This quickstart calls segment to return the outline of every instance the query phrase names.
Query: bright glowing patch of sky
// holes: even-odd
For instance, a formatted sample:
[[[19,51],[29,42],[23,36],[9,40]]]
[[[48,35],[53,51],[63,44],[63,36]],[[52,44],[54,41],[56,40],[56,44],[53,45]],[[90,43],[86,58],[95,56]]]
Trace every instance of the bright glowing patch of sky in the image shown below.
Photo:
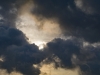
[[[59,27],[59,25],[55,20],[47,19],[38,20],[38,18],[32,14],[31,14],[29,9],[31,9],[29,5],[27,4],[25,5],[21,8],[18,16],[16,22],[16,27],[22,31],[27,37],[29,40],[27,40],[31,43],[34,43],[39,46],[41,44],[43,44],[49,41],[53,40],[53,39],[61,36],[61,31]]]

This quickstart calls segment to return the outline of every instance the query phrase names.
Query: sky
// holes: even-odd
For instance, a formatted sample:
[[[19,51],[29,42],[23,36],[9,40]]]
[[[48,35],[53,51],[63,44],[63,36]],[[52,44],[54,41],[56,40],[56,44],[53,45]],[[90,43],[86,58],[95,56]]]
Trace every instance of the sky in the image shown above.
[[[0,0],[0,75],[51,75],[74,75],[100,75],[100,23],[100,1],[98,0]]]

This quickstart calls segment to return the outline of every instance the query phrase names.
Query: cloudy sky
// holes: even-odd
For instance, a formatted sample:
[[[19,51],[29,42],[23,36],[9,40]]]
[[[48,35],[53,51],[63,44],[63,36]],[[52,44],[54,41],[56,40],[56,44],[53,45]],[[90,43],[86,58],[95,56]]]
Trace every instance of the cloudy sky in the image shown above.
[[[98,0],[0,0],[0,75],[51,75],[82,75],[100,75],[100,23],[100,1]]]

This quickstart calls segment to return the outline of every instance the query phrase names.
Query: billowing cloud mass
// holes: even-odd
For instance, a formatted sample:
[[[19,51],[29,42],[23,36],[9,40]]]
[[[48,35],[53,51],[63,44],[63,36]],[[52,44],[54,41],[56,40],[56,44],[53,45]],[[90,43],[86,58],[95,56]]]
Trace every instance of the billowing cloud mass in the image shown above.
[[[39,67],[35,67],[32,65],[37,64],[39,64],[44,61],[45,64],[50,63],[55,63],[55,67],[61,67],[65,69],[71,69],[71,70],[77,67],[79,67],[79,68],[81,72],[78,73],[81,75],[100,75],[100,33],[99,35],[100,29],[100,25],[99,27],[100,21],[100,8],[100,1],[98,0],[50,0],[6,0],[0,0],[0,58],[0,68],[3,69],[7,70],[8,73],[15,71],[22,73],[24,75],[39,75],[40,73]],[[57,38],[47,43],[43,50],[39,50],[38,46],[34,44],[30,44],[27,40],[28,40],[27,36],[21,31],[16,28],[16,23],[17,17],[21,14],[26,13],[24,12],[28,11],[28,14],[32,14],[30,16],[34,15],[36,17],[43,20],[46,19],[51,19],[56,21],[58,23],[55,27],[59,27],[57,25],[60,25],[61,32],[64,36],[65,39]],[[32,8],[23,12],[22,7],[25,4],[29,3],[29,1],[33,2],[33,6],[31,5]],[[52,33],[56,33],[55,31],[45,30],[50,28],[49,27],[49,23],[45,23],[45,25],[40,25],[42,26],[39,28],[44,28],[44,32],[48,31],[48,32]],[[48,27],[49,28],[45,28],[43,26]],[[42,38],[42,34],[40,38]],[[53,24],[52,26],[50,26],[52,28]],[[42,30],[43,29],[39,30],[42,31]],[[38,25],[37,28],[38,30]]]
[[[24,34],[20,31],[14,28],[7,27],[3,26],[1,26],[0,29],[0,55],[2,60],[0,62],[0,67],[1,69],[5,69],[9,72],[7,73],[10,73],[15,70],[18,70],[16,71],[20,72],[25,75],[37,75],[41,72],[37,69],[39,68],[34,68],[33,65],[34,64],[40,63],[46,56],[45,56],[44,52],[40,51],[36,45],[34,44],[30,44],[25,40],[28,38],[25,38]]]

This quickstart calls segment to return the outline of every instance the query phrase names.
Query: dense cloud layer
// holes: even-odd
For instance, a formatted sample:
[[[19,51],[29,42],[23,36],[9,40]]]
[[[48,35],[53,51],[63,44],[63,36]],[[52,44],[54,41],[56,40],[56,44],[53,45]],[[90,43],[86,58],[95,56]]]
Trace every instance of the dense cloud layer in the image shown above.
[[[0,68],[2,69],[6,69],[8,72],[9,73],[15,70],[22,73],[24,75],[38,75],[40,74],[40,70],[39,69],[34,67],[33,64],[38,64],[48,57],[48,59],[49,62],[54,62],[56,66],[57,67],[61,67],[65,68],[72,69],[76,67],[80,67],[81,71],[82,71],[82,75],[100,75],[100,46],[94,46],[90,43],[97,43],[100,42],[100,33],[99,35],[100,29],[100,25],[99,27],[100,21],[99,22],[100,19],[100,4],[99,6],[100,1],[98,0],[94,1],[96,0],[33,0],[33,1],[36,6],[35,8],[31,10],[32,14],[33,14],[39,17],[42,16],[42,18],[53,18],[57,19],[58,23],[59,23],[61,28],[65,35],[74,37],[76,38],[72,38],[65,40],[60,39],[55,39],[47,44],[47,45],[44,49],[44,51],[40,51],[36,45],[34,44],[29,44],[26,37],[21,31],[16,28],[15,24],[16,18],[18,14],[18,8],[25,3],[26,3],[31,0],[7,0],[0,0],[0,56],[1,56],[3,60],[0,61]],[[86,46],[84,46],[84,42],[86,41],[89,42],[90,44]],[[56,62],[56,59],[59,58],[60,62]]]
[[[75,38],[71,38],[73,39],[64,40],[60,39],[56,39],[51,42],[50,42],[47,44],[48,48],[53,55],[54,53],[54,58],[55,56],[58,57],[60,59],[60,63],[59,62],[55,62],[54,60],[51,61],[56,63],[54,64],[57,66],[55,67],[61,67],[69,69],[74,69],[76,67],[80,67],[81,71],[82,71],[81,74],[84,75],[99,75],[100,73],[100,54],[99,56],[100,52],[100,46],[97,46],[93,47],[95,46],[88,44],[90,45],[84,46],[83,41]],[[56,65],[58,63],[60,65],[57,65]],[[49,62],[51,62],[50,60]]]

